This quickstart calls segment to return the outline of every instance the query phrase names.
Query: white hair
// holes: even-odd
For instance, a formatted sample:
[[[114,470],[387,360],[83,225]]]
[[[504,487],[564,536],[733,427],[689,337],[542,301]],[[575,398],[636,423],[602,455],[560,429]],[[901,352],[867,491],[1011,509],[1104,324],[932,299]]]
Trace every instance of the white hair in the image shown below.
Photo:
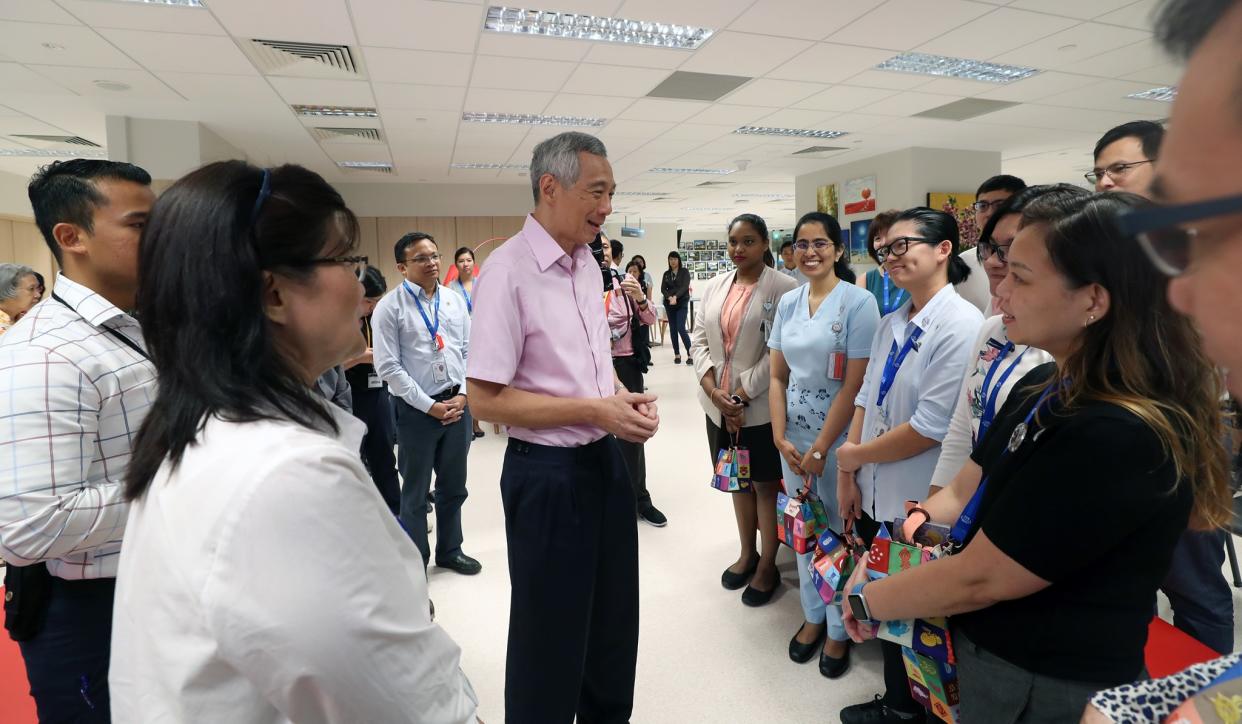
[[[32,276],[36,273],[31,267],[12,263],[0,264],[0,300],[7,300],[16,298],[21,280],[28,276]]]

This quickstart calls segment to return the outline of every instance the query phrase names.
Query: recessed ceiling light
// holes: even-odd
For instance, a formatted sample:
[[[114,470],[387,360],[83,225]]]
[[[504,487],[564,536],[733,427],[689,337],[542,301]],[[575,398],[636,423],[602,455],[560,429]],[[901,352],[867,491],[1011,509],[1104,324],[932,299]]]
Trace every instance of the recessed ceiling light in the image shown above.
[[[17,149],[8,149],[0,148],[0,156],[7,157],[43,157],[66,158],[81,158],[102,159],[107,157],[105,150],[75,149],[33,149],[29,148]]]
[[[848,132],[829,130],[798,129],[770,127],[741,126],[732,133],[747,135],[784,136],[793,137],[836,138],[844,135]]]
[[[506,124],[559,126],[578,127],[600,127],[606,123],[608,119],[586,117],[551,115],[472,112],[463,112],[462,120],[468,122]]]
[[[650,173],[665,174],[701,174],[724,175],[733,173],[736,169],[702,168],[655,167],[649,170]]]
[[[949,77],[1001,84],[1009,83],[1026,78],[1041,72],[1039,69],[921,53],[905,53],[893,57],[874,67],[881,70],[945,77]]]
[[[606,17],[496,6],[490,6],[485,19],[484,29],[489,31],[610,42],[653,47],[694,50],[714,34],[714,30],[708,28]]]
[[[152,5],[168,6],[190,8],[204,8],[203,0],[112,0],[118,1]]]
[[[101,89],[116,92],[126,91],[131,89],[130,85],[122,82],[103,80],[95,80],[92,84]]]
[[[1173,87],[1159,87],[1127,95],[1126,98],[1166,102],[1172,102],[1176,97],[1177,89],[1174,85]]]
[[[333,117],[361,117],[376,118],[378,114],[375,108],[359,107],[340,107],[334,106],[300,105],[296,104],[291,106],[297,115],[318,117],[322,116]]]
[[[391,170],[393,166],[391,162],[377,161],[342,161],[337,163],[341,168],[362,169],[387,169]]]
[[[457,169],[482,170],[527,170],[531,167],[527,164],[490,163],[486,162],[468,162],[466,163],[454,163],[450,164],[450,168]]]

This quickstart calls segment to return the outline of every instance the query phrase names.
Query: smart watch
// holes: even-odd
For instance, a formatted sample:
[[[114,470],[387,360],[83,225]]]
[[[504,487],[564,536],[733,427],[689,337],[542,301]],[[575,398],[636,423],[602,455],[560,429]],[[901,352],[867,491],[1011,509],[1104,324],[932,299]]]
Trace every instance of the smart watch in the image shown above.
[[[872,619],[863,591],[866,581],[856,585],[850,592],[846,598],[852,614],[855,619],[863,623],[870,624],[877,623]]]
[[[820,461],[824,459],[823,454],[818,450],[812,450],[811,453],[813,460]]]

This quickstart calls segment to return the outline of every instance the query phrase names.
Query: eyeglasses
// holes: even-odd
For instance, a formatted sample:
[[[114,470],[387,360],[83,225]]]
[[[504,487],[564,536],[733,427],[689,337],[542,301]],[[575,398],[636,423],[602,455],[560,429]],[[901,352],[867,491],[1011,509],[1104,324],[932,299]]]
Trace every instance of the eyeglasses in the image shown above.
[[[348,266],[360,282],[364,279],[369,259],[365,256],[334,256],[314,259],[303,262],[291,264],[288,266],[312,266],[334,264],[339,264]]]
[[[794,242],[793,247],[797,252],[804,252],[813,247],[817,253],[822,253],[835,246],[832,241],[823,239],[818,239],[811,241],[801,240]]]
[[[1001,245],[989,240],[980,240],[976,247],[977,258],[980,262],[984,262],[995,254],[1000,264],[1008,264],[1008,256],[1010,244]]]
[[[1008,200],[1008,197],[992,201],[977,201],[970,205],[976,212],[985,212],[989,209],[997,208]]]
[[[1144,161],[1116,163],[1102,169],[1094,169],[1090,172],[1084,174],[1084,178],[1092,184],[1096,184],[1106,175],[1115,181],[1127,175],[1132,168],[1136,166],[1155,162],[1151,159],[1143,160]]]
[[[424,265],[439,261],[443,258],[441,254],[436,253],[429,255],[421,255],[406,259],[403,263],[407,264]]]
[[[937,244],[941,241],[920,237],[913,237],[904,236],[898,237],[888,244],[875,249],[875,254],[882,264],[890,255],[894,257],[901,257],[907,253],[911,243],[924,244]]]
[[[741,245],[750,248],[756,245],[764,243],[762,239],[753,238],[747,238],[739,241],[731,238],[727,241],[730,247]]]
[[[1163,206],[1152,206],[1129,210],[1119,217],[1118,224],[1123,234],[1136,237],[1140,246],[1157,269],[1169,276],[1179,276],[1189,268],[1194,256],[1192,248],[1199,233],[1196,228],[1181,226],[1189,222],[1220,216],[1242,213],[1242,195],[1191,203]]]

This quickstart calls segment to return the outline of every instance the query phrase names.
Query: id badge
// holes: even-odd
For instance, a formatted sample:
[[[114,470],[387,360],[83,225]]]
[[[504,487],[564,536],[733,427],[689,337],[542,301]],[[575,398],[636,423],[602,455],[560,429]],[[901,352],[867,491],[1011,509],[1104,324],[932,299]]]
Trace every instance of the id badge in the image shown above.
[[[828,378],[835,381],[840,381],[844,380],[847,362],[846,353],[838,351],[839,352],[831,352],[828,356]]]
[[[368,374],[367,383],[369,389],[375,389],[383,387],[383,382],[377,373],[373,372]]]
[[[448,382],[447,366],[445,361],[442,356],[437,356],[432,363],[433,381],[438,384]]]
[[[890,430],[890,423],[888,417],[888,411],[884,408],[880,408],[876,419],[874,422],[874,432],[873,439],[881,437]]]

